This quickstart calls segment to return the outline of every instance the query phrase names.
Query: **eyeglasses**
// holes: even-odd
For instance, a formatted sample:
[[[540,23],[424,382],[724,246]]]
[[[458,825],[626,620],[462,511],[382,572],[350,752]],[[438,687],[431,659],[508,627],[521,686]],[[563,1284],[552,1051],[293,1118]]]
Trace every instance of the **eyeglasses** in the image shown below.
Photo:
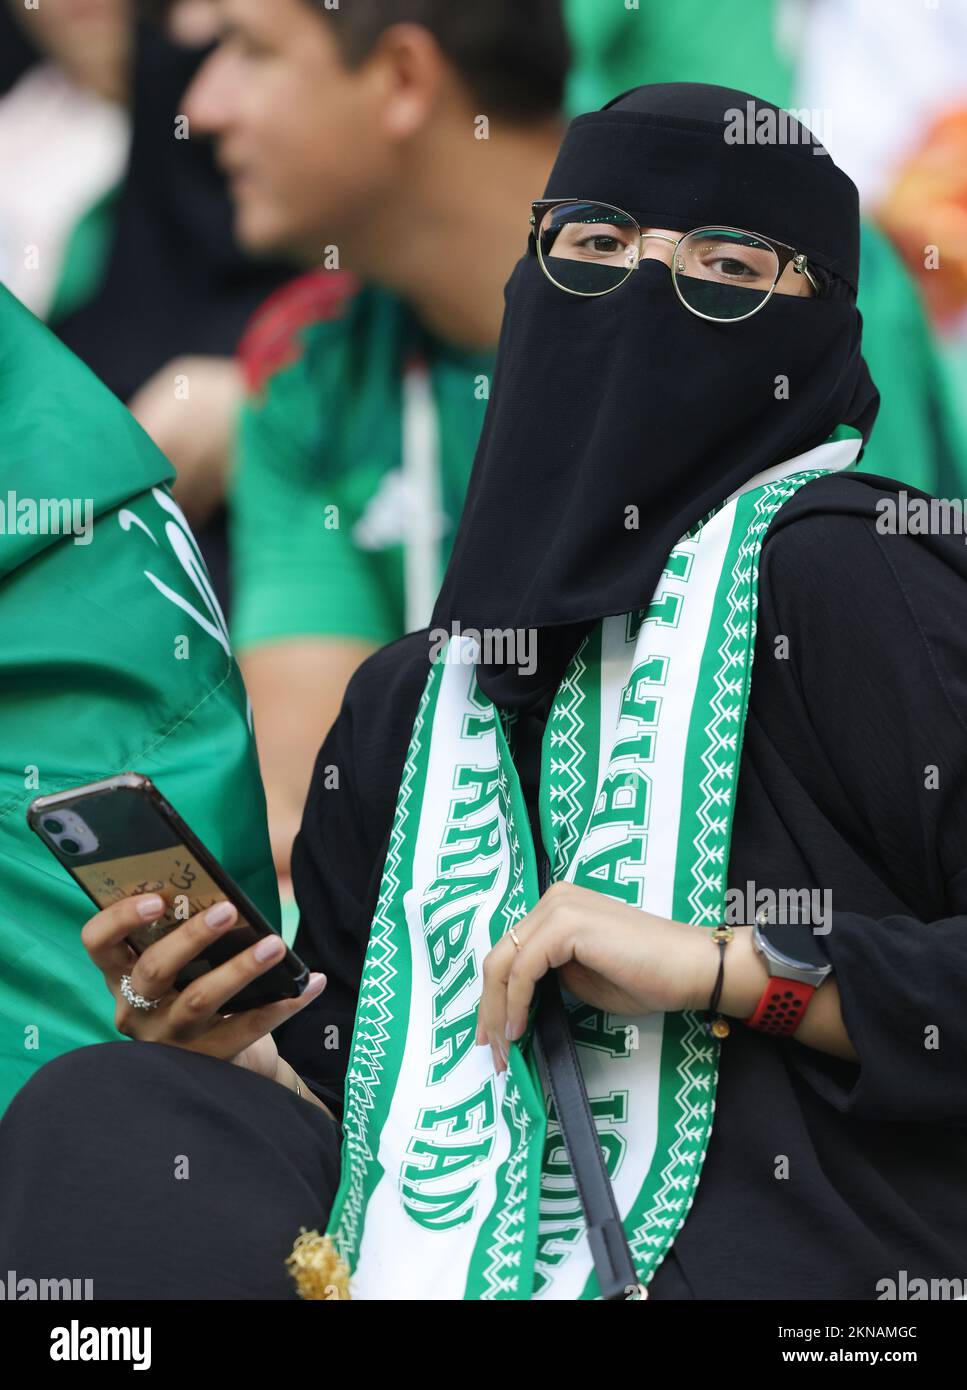
[[[644,240],[657,239],[672,244],[671,273],[675,293],[687,309],[701,318],[719,322],[742,320],[759,311],[774,293],[779,278],[791,261],[797,274],[804,274],[818,295],[820,287],[803,254],[787,244],[733,227],[702,226],[676,238],[643,231],[635,218],[612,205],[596,202],[558,199],[535,201],[532,205],[531,227],[537,256],[544,274],[558,289],[582,296],[599,296],[617,290],[641,264]]]

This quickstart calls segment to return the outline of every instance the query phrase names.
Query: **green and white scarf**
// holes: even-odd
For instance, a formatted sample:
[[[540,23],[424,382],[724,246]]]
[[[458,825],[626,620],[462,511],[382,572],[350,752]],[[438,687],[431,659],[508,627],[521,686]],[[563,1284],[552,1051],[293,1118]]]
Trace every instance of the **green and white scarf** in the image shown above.
[[[327,1231],[349,1268],[354,1299],[588,1299],[599,1297],[581,1208],[558,1125],[545,1095],[529,1032],[510,1051],[508,1071],[495,1074],[489,1049],[474,1044],[482,962],[490,950],[539,900],[535,853],[512,751],[513,721],[480,691],[475,678],[476,641],[467,634],[451,637],[443,657],[431,666],[412,732],[361,983],[345,1099],[343,1172]],[[604,619],[583,639],[556,693],[543,737],[539,801],[541,829],[555,879],[566,879],[659,916],[712,928],[723,922],[729,847],[754,647],[759,552],[774,514],[806,481],[853,464],[861,441],[838,437],[749,481],[674,546],[648,609]],[[671,1245],[694,1199],[713,1122],[719,1045],[692,1011],[624,1018],[565,996],[603,1152],[639,1278],[647,1284]]]

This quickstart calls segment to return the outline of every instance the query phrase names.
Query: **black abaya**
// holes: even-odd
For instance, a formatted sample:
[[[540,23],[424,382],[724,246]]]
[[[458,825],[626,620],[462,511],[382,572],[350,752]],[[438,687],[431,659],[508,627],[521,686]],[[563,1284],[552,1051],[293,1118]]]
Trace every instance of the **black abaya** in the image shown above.
[[[697,1194],[680,1235],[649,1286],[652,1298],[876,1299],[882,1280],[967,1277],[967,787],[967,558],[962,538],[878,534],[876,498],[896,496],[897,484],[854,475],[809,483],[780,511],[765,540],[760,568],[758,634],[728,877],[733,888],[828,890],[832,911],[830,934],[818,937],[834,965],[845,1026],[859,1056],[859,1066],[786,1038],[769,1037],[737,1023],[722,1046],[714,1126]],[[319,754],[292,865],[302,918],[296,945],[304,960],[330,977],[323,996],[277,1031],[280,1052],[330,1106],[339,1107],[360,974],[410,732],[427,673],[427,633],[417,631],[386,647],[366,661],[350,684],[341,714]],[[537,716],[518,760],[533,769]],[[337,1025],[339,1048],[323,1047],[324,1028]]]

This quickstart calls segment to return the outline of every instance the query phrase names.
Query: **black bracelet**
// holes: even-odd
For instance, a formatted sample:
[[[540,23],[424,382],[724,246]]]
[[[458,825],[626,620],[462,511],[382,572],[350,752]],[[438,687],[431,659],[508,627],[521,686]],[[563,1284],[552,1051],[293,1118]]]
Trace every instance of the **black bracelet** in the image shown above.
[[[711,938],[719,947],[719,966],[715,986],[710,997],[704,1028],[707,1033],[718,1038],[724,1038],[730,1034],[730,1025],[727,1019],[717,1011],[724,983],[724,962],[726,945],[733,939],[733,929],[729,926],[722,926],[711,932]]]

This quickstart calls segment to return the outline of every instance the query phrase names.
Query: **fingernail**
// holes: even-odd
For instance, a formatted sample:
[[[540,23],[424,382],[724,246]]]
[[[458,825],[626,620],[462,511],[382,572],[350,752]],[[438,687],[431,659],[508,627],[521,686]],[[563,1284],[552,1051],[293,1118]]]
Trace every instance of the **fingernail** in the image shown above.
[[[209,928],[214,929],[228,922],[234,914],[234,907],[229,902],[221,902],[211,907],[205,914],[204,921]]]
[[[509,1041],[513,1041],[516,1037],[516,1031],[509,1020],[508,1020],[505,1027],[505,1036]]]
[[[314,972],[310,974],[306,988],[303,993],[303,997],[310,996],[321,992],[327,982],[327,977],[324,973]]]
[[[284,954],[285,944],[279,936],[274,934],[261,940],[255,948],[254,953],[255,957],[258,961],[263,962]]]
[[[137,912],[142,918],[149,919],[157,916],[164,910],[164,901],[159,895],[152,895],[139,902],[137,906]]]

